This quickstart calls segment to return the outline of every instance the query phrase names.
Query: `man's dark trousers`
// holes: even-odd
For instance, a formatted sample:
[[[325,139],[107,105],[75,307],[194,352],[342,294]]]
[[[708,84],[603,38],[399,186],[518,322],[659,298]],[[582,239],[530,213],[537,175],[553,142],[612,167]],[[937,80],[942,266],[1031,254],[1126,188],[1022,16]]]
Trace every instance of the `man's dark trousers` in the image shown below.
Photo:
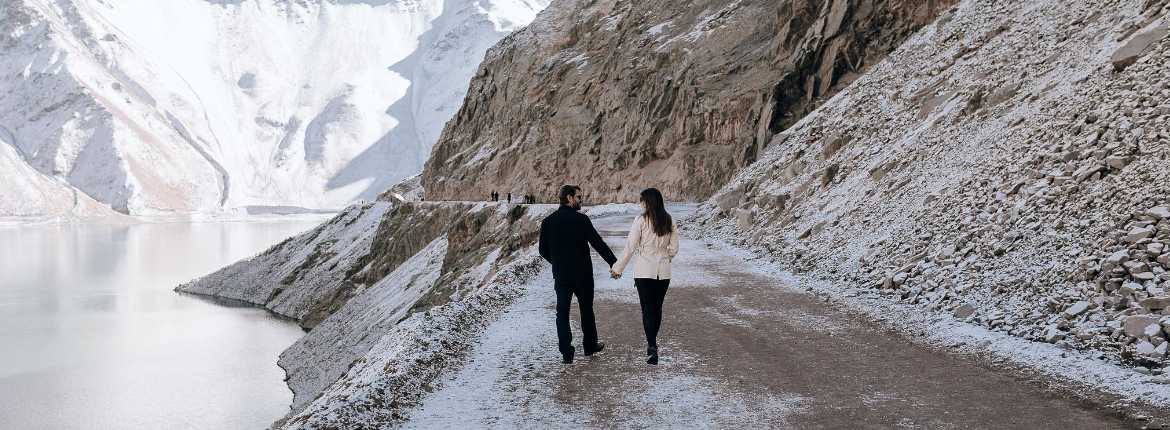
[[[583,345],[585,355],[591,355],[598,342],[598,338],[593,307],[594,291],[594,280],[590,277],[585,278],[555,279],[554,284],[557,295],[556,322],[559,344],[559,349],[565,359],[572,359],[575,349],[572,345],[572,332],[570,322],[570,310],[572,297],[576,295],[579,306],[581,317],[581,326],[583,334]]]

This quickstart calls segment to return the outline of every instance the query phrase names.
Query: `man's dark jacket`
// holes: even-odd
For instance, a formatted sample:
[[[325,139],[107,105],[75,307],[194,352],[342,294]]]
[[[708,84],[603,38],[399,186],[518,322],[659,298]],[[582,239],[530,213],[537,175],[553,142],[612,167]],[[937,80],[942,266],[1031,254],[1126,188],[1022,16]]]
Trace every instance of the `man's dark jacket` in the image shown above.
[[[611,266],[616,262],[616,257],[598,233],[587,216],[566,205],[561,205],[559,209],[542,221],[539,242],[539,249],[541,256],[552,264],[553,275],[554,279],[593,278],[591,259],[588,247],[592,245],[601,257]]]

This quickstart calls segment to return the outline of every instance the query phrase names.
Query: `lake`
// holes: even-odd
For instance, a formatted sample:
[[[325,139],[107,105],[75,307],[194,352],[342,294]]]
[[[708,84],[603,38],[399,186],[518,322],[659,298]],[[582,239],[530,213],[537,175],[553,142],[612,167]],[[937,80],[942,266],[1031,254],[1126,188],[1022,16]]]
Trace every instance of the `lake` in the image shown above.
[[[321,223],[321,218],[277,221],[134,224],[130,225],[0,225],[0,427],[16,429],[207,429],[266,428],[286,413],[293,397],[276,362],[279,354],[303,334],[297,325],[258,308],[221,303],[172,291],[176,285],[212,272]]]

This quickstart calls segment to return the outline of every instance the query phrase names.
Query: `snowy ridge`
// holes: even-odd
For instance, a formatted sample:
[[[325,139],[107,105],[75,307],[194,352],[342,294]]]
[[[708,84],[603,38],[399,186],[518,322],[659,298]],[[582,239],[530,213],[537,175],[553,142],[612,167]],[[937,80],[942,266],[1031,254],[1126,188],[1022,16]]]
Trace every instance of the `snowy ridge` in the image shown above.
[[[181,0],[164,2],[64,0],[15,0],[0,7],[0,72],[10,77],[0,82],[0,133],[0,166],[8,167],[0,185],[0,217],[111,214],[107,208],[130,215],[154,215],[264,211],[272,207],[338,209],[357,199],[369,200],[402,179],[419,172],[443,126],[459,106],[470,79],[488,46],[531,20],[548,3],[542,0],[448,1],[284,1],[246,0],[235,2]]]

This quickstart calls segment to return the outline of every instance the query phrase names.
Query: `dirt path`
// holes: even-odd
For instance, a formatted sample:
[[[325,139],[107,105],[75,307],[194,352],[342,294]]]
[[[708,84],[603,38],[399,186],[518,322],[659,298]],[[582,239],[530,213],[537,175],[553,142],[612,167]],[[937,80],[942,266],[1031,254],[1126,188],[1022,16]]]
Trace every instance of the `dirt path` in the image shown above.
[[[905,340],[823,304],[814,296],[743,269],[746,263],[734,254],[703,243],[684,240],[666,301],[660,342],[663,362],[659,367],[644,364],[645,345],[636,294],[629,276],[617,281],[599,275],[605,263],[596,260],[598,330],[609,346],[602,354],[563,366],[556,349],[551,278],[546,272],[528,286],[530,292],[489,328],[468,363],[412,413],[408,428],[572,426],[594,428],[732,427],[744,425],[773,428],[917,428],[940,429],[975,428],[1078,429],[1139,428],[1141,423],[1125,422],[1097,409],[1046,393],[1039,388],[968,360],[912,345]],[[630,217],[613,217],[595,222],[616,252],[624,245],[624,232]],[[581,333],[574,325],[577,345]]]

